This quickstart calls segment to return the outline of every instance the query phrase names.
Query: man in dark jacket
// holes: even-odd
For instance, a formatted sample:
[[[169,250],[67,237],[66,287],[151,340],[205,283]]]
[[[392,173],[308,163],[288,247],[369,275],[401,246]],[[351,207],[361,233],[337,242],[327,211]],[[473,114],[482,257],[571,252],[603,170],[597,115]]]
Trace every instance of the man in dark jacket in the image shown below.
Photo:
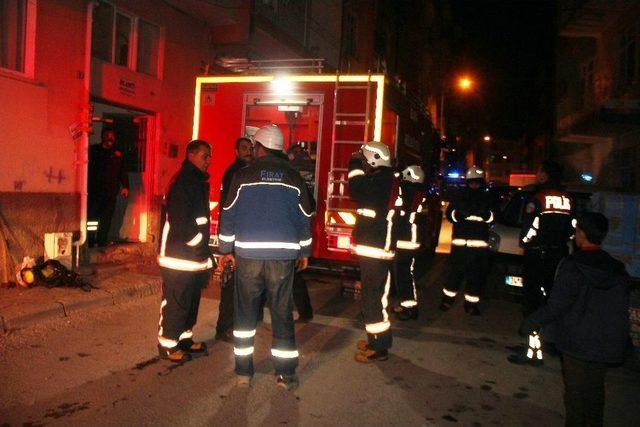
[[[391,325],[387,313],[388,296],[390,291],[392,261],[395,255],[394,246],[394,217],[403,204],[397,179],[391,166],[391,156],[389,148],[383,143],[374,141],[364,144],[358,152],[353,155],[349,163],[348,181],[350,198],[356,202],[357,221],[353,232],[354,242],[351,249],[358,256],[360,268],[362,289],[362,310],[368,339],[357,342],[358,351],[355,356],[355,360],[362,363],[388,360],[388,351],[392,345]]]
[[[98,223],[89,225],[97,228],[97,233],[90,233],[90,245],[105,246],[108,242],[108,235],[118,196],[126,198],[129,193],[129,181],[122,152],[115,145],[115,133],[113,129],[103,128],[101,144],[92,145],[89,150],[88,202],[89,221]]]
[[[221,284],[221,292],[219,308],[219,314],[216,326],[216,340],[220,340],[229,342],[233,342],[233,290],[234,288],[232,276],[227,282]],[[220,196],[220,207],[224,206],[232,180],[236,172],[252,163],[253,159],[253,142],[247,137],[241,137],[236,140],[235,144],[236,160],[226,170],[223,175]],[[226,278],[227,274],[222,276]],[[222,215],[222,207],[220,211]]]
[[[298,381],[295,373],[299,355],[296,344],[293,317],[292,285],[295,269],[302,270],[307,267],[312,242],[310,226],[311,210],[306,187],[298,172],[292,169],[283,151],[283,136],[277,125],[269,125],[259,129],[254,136],[256,159],[252,165],[238,171],[233,179],[221,218],[219,239],[221,253],[226,254],[220,261],[221,265],[231,262],[236,268],[235,278],[236,284],[234,299],[234,351],[236,363],[237,385],[248,386],[254,373],[253,357],[258,311],[265,291],[271,314],[273,335],[271,351],[276,373],[276,385],[288,389],[295,387]]]
[[[599,246],[607,234],[609,221],[600,213],[586,213],[578,219],[575,239],[579,250],[562,261],[558,268],[553,289],[547,303],[525,319],[520,329],[521,334],[528,334],[542,327],[542,335],[550,333],[558,350],[562,353],[562,364],[565,387],[566,426],[601,426],[603,422],[604,396],[604,382],[607,364],[622,364],[629,337],[629,301],[630,281],[623,264],[613,258]]]
[[[448,275],[447,282],[443,290],[443,295],[440,309],[446,311],[450,309],[464,280],[467,281],[464,294],[465,302],[464,307],[466,312],[472,315],[480,315],[478,305],[480,301],[480,294],[487,276],[489,226],[494,220],[494,215],[490,198],[485,190],[484,171],[472,165],[466,173],[467,188],[462,190],[450,203],[446,212],[447,219],[453,223],[451,250],[448,262]]]
[[[211,159],[211,148],[205,141],[194,140],[187,145],[186,156],[181,169],[173,179],[167,195],[166,210],[166,220],[163,227],[160,251],[158,259],[163,280],[158,339],[159,343],[158,347],[160,356],[174,362],[183,362],[191,358],[191,353],[206,353],[206,345],[201,342],[194,342],[192,328],[196,323],[202,287],[207,283],[212,265],[208,244],[210,232],[209,189],[207,170]]]

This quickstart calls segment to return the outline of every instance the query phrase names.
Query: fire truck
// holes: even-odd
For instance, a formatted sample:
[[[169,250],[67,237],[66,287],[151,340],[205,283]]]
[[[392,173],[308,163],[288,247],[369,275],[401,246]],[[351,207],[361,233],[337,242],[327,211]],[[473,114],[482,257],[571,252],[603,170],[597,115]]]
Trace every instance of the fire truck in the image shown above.
[[[317,202],[317,209],[313,221],[313,258],[316,263],[333,266],[356,263],[350,253],[351,233],[356,221],[355,207],[348,194],[347,167],[349,158],[364,142],[375,140],[387,143],[400,165],[419,164],[423,166],[429,181],[438,158],[437,147],[431,141],[436,140],[428,114],[417,102],[413,102],[400,90],[386,82],[384,75],[343,75],[312,74],[308,75],[225,75],[198,77],[196,83],[193,130],[193,138],[207,140],[212,146],[212,158],[210,171],[211,193],[210,198],[212,233],[211,245],[217,247],[216,233],[220,207],[219,202],[220,186],[223,173],[235,159],[235,140],[241,136],[251,136],[259,127],[274,123],[283,131],[285,148],[293,166],[300,172]],[[440,203],[435,187],[430,191],[429,218],[426,222],[427,252],[434,250],[438,240],[441,217]]]

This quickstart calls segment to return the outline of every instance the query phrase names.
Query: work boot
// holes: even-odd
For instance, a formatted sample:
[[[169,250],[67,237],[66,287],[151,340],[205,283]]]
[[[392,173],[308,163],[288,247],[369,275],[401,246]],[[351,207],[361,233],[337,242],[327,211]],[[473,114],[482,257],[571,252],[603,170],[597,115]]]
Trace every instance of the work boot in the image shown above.
[[[368,341],[364,340],[358,340],[357,343],[357,349],[362,352],[362,351],[366,351],[369,350]]]
[[[160,358],[163,359],[168,360],[175,363],[183,363],[191,360],[191,355],[178,346],[169,349],[158,345],[158,350]]]
[[[439,308],[442,311],[447,311],[451,308],[455,301],[455,297],[449,297],[445,295],[442,298]]]
[[[521,353],[519,354],[514,354],[507,357],[507,360],[511,363],[517,365],[527,365],[535,367],[539,367],[544,365],[544,361],[541,359],[537,359],[529,358]]]
[[[418,312],[417,308],[402,308],[399,310],[394,310],[395,315],[398,320],[403,321],[414,320],[418,318]]]
[[[464,307],[466,313],[472,316],[480,316],[480,312],[478,307],[476,303],[473,303],[465,302]]]
[[[365,351],[361,351],[355,354],[354,358],[357,362],[364,363],[372,363],[378,361],[384,361],[388,360],[388,350],[378,350],[378,351],[370,349],[366,349]]]
[[[206,343],[202,342],[195,342],[191,339],[180,340],[179,345],[181,349],[188,353],[207,354],[207,347]]]
[[[286,390],[291,390],[295,389],[299,385],[299,381],[297,375],[293,374],[286,375],[282,374],[276,376],[276,384],[277,386]]]

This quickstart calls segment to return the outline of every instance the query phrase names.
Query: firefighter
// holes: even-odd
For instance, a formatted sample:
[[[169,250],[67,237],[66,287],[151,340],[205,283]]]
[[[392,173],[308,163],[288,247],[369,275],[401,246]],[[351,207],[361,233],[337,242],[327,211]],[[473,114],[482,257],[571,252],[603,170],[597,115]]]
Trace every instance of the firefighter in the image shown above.
[[[192,140],[187,146],[185,159],[180,170],[172,180],[166,199],[166,220],[163,227],[160,251],[158,259],[163,280],[158,339],[158,347],[160,356],[171,361],[180,363],[190,359],[192,353],[206,353],[206,343],[194,341],[192,329],[196,323],[202,287],[206,284],[213,266],[209,249],[209,176],[207,172],[211,159],[211,148],[207,142],[200,140]]]
[[[298,382],[295,372],[299,356],[295,339],[292,286],[296,269],[303,270],[307,267],[312,241],[310,226],[312,211],[307,189],[299,173],[291,167],[283,150],[283,134],[275,124],[259,128],[254,137],[256,158],[252,164],[236,172],[224,206],[220,226],[220,252],[226,255],[220,260],[221,266],[229,262],[236,266],[234,305],[234,345],[236,381],[239,386],[249,386],[254,372],[253,357],[258,311],[265,293],[271,314],[273,334],[271,352],[274,363],[277,386],[287,389],[295,387]]]
[[[351,249],[359,258],[362,288],[362,310],[368,339],[358,341],[358,351],[355,356],[356,361],[364,363],[387,360],[389,349],[392,345],[392,337],[387,310],[388,298],[391,280],[391,263],[395,255],[392,234],[396,211],[402,207],[399,184],[391,167],[391,158],[389,149],[385,144],[378,142],[368,142],[350,159],[348,177],[350,197],[354,200],[357,206],[357,221],[353,232],[354,242]]]
[[[443,289],[443,294],[440,309],[445,312],[450,309],[465,278],[466,284],[464,295],[465,302],[464,307],[466,313],[476,316],[480,314],[479,308],[480,296],[486,278],[488,262],[488,248],[489,226],[494,220],[491,201],[488,194],[485,190],[485,175],[484,171],[473,165],[466,173],[466,181],[467,187],[454,197],[446,211],[447,218],[453,225],[451,252],[448,262],[449,271],[446,285]]]
[[[423,169],[417,165],[410,165],[401,172],[401,192],[403,200],[403,206],[398,218],[397,227],[396,253],[394,266],[396,294],[400,302],[398,306],[394,308],[395,315],[400,320],[418,319],[418,307],[417,294],[414,273],[414,269],[417,252],[422,247],[422,231],[424,222],[423,218],[426,211],[426,194],[423,185],[425,175]]]
[[[569,194],[561,189],[561,167],[554,161],[545,161],[540,167],[537,173],[534,193],[525,206],[520,242],[524,249],[523,282],[523,313],[526,317],[538,309],[545,302],[551,291],[557,267],[561,259],[568,255],[569,243],[574,238],[576,222],[574,215],[573,201]],[[509,356],[508,360],[515,364],[527,364],[538,366],[543,364],[542,344],[538,331],[532,331],[528,337],[526,354],[521,353]]]

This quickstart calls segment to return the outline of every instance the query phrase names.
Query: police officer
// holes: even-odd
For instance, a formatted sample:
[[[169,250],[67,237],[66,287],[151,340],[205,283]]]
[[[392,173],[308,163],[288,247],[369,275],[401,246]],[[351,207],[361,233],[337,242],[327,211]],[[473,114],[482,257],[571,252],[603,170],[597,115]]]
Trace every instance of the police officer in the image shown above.
[[[537,172],[534,193],[526,204],[520,242],[524,249],[523,282],[523,313],[525,317],[537,310],[546,300],[550,294],[558,264],[568,253],[569,243],[575,234],[575,222],[573,201],[569,194],[561,189],[561,166],[552,161],[545,161]],[[518,364],[543,365],[542,344],[537,330],[529,334],[526,354],[517,354],[509,356],[508,360],[512,363]]]
[[[385,144],[378,142],[367,142],[353,155],[349,163],[348,179],[350,196],[357,205],[357,219],[353,234],[355,241],[350,249],[358,256],[361,272],[362,294],[362,310],[368,339],[358,341],[358,351],[355,356],[356,361],[364,363],[387,360],[389,348],[393,345],[387,309],[388,298],[391,281],[391,263],[395,255],[393,230],[396,213],[402,206],[399,184],[391,167],[391,157],[389,149]]]
[[[478,305],[480,301],[480,295],[486,278],[488,262],[488,248],[489,226],[494,220],[491,201],[485,189],[485,171],[473,165],[466,173],[466,181],[467,187],[454,197],[447,209],[446,214],[447,218],[453,225],[451,252],[448,262],[449,271],[446,285],[443,289],[443,295],[440,309],[446,311],[450,309],[464,280],[467,281],[464,296],[465,300],[464,307],[467,313],[473,315],[480,315]]]
[[[236,266],[235,278],[236,284],[234,299],[234,351],[236,363],[237,385],[248,386],[254,373],[253,357],[258,311],[265,292],[271,315],[273,336],[271,349],[276,375],[276,385],[288,389],[295,387],[298,381],[295,372],[299,356],[295,339],[292,287],[295,269],[302,270],[307,266],[312,242],[310,226],[311,210],[306,187],[299,173],[291,167],[283,150],[283,136],[277,125],[269,125],[259,129],[254,136],[256,158],[251,165],[236,172],[224,206],[220,226],[220,252],[226,255],[221,260],[221,265],[230,262]]]
[[[196,323],[202,287],[206,284],[213,266],[208,245],[209,239],[209,187],[207,170],[211,160],[211,148],[207,142],[200,140],[192,140],[187,146],[185,159],[180,170],[173,179],[166,198],[166,220],[163,227],[160,251],[158,259],[163,280],[158,339],[159,356],[174,362],[183,362],[191,359],[191,353],[206,353],[206,345],[202,342],[194,342],[192,328]]]
[[[398,319],[403,321],[418,318],[418,308],[417,293],[414,274],[414,269],[417,252],[422,246],[422,236],[424,221],[424,215],[426,211],[426,195],[423,184],[425,175],[423,169],[417,165],[410,165],[401,172],[401,190],[403,205],[397,223],[397,234],[395,264],[395,281],[396,293],[400,302],[394,309],[395,314]]]

